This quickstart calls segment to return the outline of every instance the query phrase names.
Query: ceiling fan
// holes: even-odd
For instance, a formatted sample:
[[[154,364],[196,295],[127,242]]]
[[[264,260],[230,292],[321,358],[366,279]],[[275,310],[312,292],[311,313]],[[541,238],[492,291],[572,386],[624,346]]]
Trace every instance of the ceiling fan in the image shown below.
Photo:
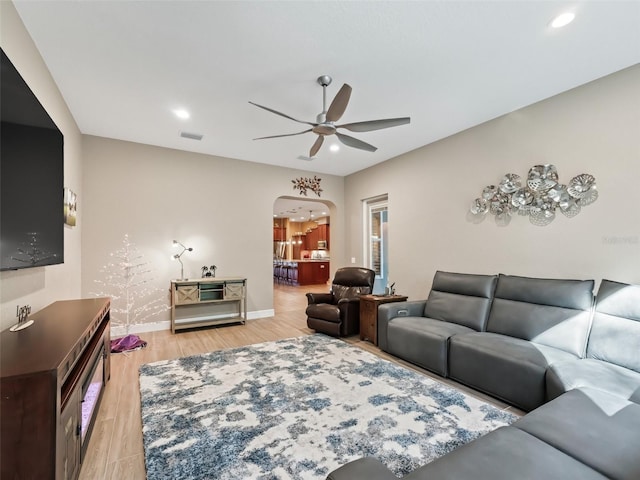
[[[310,157],[314,157],[322,146],[325,136],[335,134],[339,141],[348,146],[366,151],[375,152],[377,148],[367,143],[348,135],[338,132],[339,127],[354,132],[364,132],[393,127],[410,123],[410,117],[374,120],[336,125],[344,113],[348,104],[352,90],[351,86],[344,84],[336,95],[328,109],[326,107],[326,87],[331,84],[332,78],[327,75],[322,75],[316,80],[323,87],[323,111],[317,115],[316,122],[302,121],[275,110],[250,101],[249,103],[267,111],[300,123],[311,125],[309,129],[297,133],[269,136],[256,138],[253,140],[276,138],[299,135],[311,132],[319,135],[310,150]]]

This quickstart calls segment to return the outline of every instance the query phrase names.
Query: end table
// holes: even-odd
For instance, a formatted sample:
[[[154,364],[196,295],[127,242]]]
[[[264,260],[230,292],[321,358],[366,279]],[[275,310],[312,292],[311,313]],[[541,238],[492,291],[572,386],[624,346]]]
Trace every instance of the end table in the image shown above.
[[[382,304],[387,303],[406,301],[409,297],[400,295],[373,295],[369,294],[360,296],[360,340],[370,340],[374,345],[378,345],[377,336],[377,328],[378,306]]]

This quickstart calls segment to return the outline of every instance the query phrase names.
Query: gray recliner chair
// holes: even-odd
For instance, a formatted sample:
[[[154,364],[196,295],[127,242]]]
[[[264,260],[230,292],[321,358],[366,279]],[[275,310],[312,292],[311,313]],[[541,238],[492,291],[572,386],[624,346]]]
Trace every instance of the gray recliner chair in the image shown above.
[[[337,270],[329,293],[307,293],[308,305],[306,310],[308,327],[322,333],[334,336],[347,336],[359,333],[359,312],[360,306],[359,295],[372,293],[376,273],[370,269],[358,267],[345,267]]]

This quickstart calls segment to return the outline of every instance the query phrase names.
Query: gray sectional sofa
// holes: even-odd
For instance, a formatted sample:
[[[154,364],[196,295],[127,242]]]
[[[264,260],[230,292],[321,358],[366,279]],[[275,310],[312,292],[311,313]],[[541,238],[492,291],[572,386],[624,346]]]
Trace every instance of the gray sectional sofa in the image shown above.
[[[443,376],[448,377],[531,412],[510,426],[501,428],[436,460],[404,477],[408,479],[607,478],[640,480],[640,287],[607,280],[602,281],[594,299],[592,280],[566,280],[437,272],[427,300],[385,304],[380,307],[378,317],[378,341],[381,349]],[[334,480],[366,478],[370,480],[397,478],[375,459],[365,458],[339,468],[327,478]]]
[[[599,390],[585,388],[573,390],[531,412],[509,426],[499,428],[407,474],[402,480],[597,480],[611,479],[622,480],[637,480],[640,476],[640,405]],[[398,480],[395,475],[374,457],[366,457],[346,464],[328,475],[327,480]]]

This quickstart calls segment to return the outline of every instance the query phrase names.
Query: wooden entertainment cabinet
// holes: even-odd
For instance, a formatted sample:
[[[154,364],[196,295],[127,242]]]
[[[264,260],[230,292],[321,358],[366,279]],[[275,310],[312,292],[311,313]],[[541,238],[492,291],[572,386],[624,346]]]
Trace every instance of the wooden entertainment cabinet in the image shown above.
[[[11,332],[7,329],[1,332],[0,395],[1,435],[0,442],[1,468],[0,475],[1,479],[75,479],[79,476],[80,468],[106,383],[110,376],[110,298],[57,301],[29,317],[35,323],[22,331]]]

